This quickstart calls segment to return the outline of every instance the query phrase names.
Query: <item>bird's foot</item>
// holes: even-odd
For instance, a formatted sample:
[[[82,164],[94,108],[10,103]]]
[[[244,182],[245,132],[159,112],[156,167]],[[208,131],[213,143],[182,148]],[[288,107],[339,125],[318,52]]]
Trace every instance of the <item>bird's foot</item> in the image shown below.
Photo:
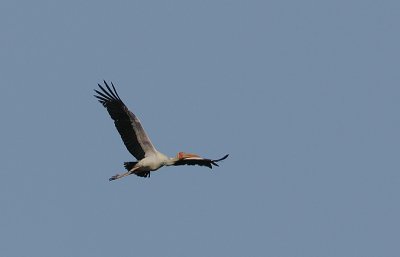
[[[117,174],[109,178],[109,181],[112,181],[117,179],[121,177],[119,176],[121,175]]]

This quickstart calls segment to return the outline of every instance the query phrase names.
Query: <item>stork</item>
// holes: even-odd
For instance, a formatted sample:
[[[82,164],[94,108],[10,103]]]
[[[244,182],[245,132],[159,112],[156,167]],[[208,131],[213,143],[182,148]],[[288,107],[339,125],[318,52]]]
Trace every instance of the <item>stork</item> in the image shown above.
[[[128,151],[135,157],[137,161],[124,162],[124,166],[127,171],[122,174],[117,174],[108,179],[111,181],[125,177],[132,174],[142,177],[150,177],[150,172],[155,171],[164,166],[197,165],[207,167],[211,169],[214,166],[219,166],[217,163],[227,158],[228,154],[219,159],[213,159],[203,158],[196,154],[180,152],[174,157],[170,158],[160,152],[155,148],[136,115],[128,109],[119,96],[112,82],[111,83],[112,88],[104,81],[105,88],[98,83],[100,91],[95,89],[96,95],[94,95],[102,105],[106,108],[114,123]]]

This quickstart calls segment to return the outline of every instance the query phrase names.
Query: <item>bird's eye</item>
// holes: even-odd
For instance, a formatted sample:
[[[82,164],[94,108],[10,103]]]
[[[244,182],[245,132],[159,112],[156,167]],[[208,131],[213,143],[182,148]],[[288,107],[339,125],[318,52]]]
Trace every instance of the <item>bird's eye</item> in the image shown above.
[[[177,156],[179,160],[180,159],[183,159],[184,157],[184,152],[179,152]]]

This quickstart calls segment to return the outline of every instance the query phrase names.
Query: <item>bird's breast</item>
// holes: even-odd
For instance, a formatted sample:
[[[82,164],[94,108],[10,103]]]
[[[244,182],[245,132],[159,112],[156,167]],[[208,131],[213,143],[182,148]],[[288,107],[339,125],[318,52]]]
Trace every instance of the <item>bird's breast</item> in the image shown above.
[[[138,165],[142,168],[139,169],[146,171],[153,171],[158,169],[163,166],[164,166],[165,163],[163,159],[158,157],[157,155],[153,155],[148,157],[147,157],[139,161]]]

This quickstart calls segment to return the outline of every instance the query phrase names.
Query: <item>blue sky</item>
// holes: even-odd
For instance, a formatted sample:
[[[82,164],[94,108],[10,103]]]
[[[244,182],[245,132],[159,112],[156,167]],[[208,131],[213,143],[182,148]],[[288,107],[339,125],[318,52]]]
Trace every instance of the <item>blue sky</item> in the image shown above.
[[[9,257],[32,256],[50,257],[59,256],[305,256],[399,256],[400,207],[398,202],[400,177],[399,172],[400,90],[399,83],[400,37],[398,31],[400,3],[393,1],[68,1],[6,1],[0,3],[1,132],[0,229],[0,255]],[[134,159],[126,150],[106,111],[93,96],[93,90],[103,79],[114,82],[122,99],[139,117],[152,140],[159,150],[171,156],[180,151],[194,152],[213,159],[230,153],[219,169],[210,170],[199,167],[170,167],[162,169],[147,179],[132,176],[110,183],[107,178],[123,170],[122,162]]]

